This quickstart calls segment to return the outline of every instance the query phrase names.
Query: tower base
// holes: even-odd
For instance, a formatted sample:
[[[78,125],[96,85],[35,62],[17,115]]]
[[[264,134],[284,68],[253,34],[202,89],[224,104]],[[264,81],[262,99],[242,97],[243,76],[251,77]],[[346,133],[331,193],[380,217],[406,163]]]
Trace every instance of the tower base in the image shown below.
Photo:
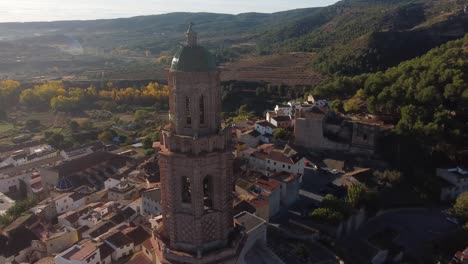
[[[160,235],[156,233],[152,239],[153,247],[155,251],[156,259],[156,264],[234,264],[236,263],[245,243],[247,236],[245,233],[239,230],[235,230],[232,235],[232,239],[229,241],[229,245],[224,248],[207,252],[195,254],[174,250],[168,246],[169,242]]]

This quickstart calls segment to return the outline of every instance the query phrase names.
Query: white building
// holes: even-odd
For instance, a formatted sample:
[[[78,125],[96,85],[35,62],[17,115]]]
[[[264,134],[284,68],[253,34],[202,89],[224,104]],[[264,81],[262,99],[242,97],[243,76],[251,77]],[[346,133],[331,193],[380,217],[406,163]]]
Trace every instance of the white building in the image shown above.
[[[7,196],[0,192],[0,216],[1,216],[5,215],[8,210],[9,209],[14,206],[15,202],[15,201],[11,199]]]
[[[276,126],[265,120],[261,120],[263,121],[257,121],[255,124],[255,130],[259,132],[262,135],[268,134],[273,135],[274,131],[276,128]]]
[[[287,128],[292,127],[292,120],[291,116],[276,116],[271,118],[271,124],[276,127],[283,128]]]
[[[437,176],[443,180],[445,184],[442,188],[441,193],[441,200],[454,200],[462,193],[468,191],[468,171],[459,167],[455,167],[457,168],[443,169],[441,168],[437,169]]]
[[[292,112],[293,110],[291,106],[292,105],[276,105],[274,111],[278,116],[289,116],[293,114]]]
[[[117,232],[105,238],[105,243],[107,243],[113,250],[112,256],[112,260],[115,262],[119,260],[124,257],[132,255],[134,250],[134,242],[121,232]]]
[[[105,181],[104,182],[104,188],[107,190],[111,189],[118,186],[119,185],[121,181],[120,177],[115,177],[111,176]]]
[[[60,156],[55,155],[55,156],[48,158],[26,163],[18,166],[13,166],[2,168],[0,170],[0,192],[5,193],[13,193],[17,192],[20,188],[20,183],[30,184],[32,179],[33,174],[42,168],[48,166],[57,162],[61,160]],[[58,178],[50,177],[46,176],[40,173],[41,179],[43,184],[55,184]]]
[[[143,192],[141,196],[143,198],[141,199],[142,203],[141,208],[143,209],[143,213],[144,215],[157,216],[161,214],[161,195],[160,188],[152,188],[154,189],[147,190]]]
[[[252,147],[256,147],[260,143],[261,137],[262,136],[259,132],[255,130],[251,130],[243,132],[239,130],[236,131],[238,141],[246,144],[247,146]]]
[[[83,145],[73,148],[61,151],[60,154],[63,158],[65,160],[72,160],[80,158],[89,155],[105,148],[105,145],[101,142],[99,141],[97,142]]]
[[[18,150],[12,153],[12,155],[0,163],[0,168],[11,166],[19,166],[33,162],[39,161],[44,159],[48,159],[56,156],[59,154],[51,146],[47,145],[41,145],[37,146],[24,150]]]
[[[260,141],[263,143],[271,143],[273,138],[273,134],[276,128],[270,121],[262,120],[264,121],[260,121],[256,122],[255,126],[255,130],[260,133]]]
[[[88,197],[85,195],[81,193],[75,192],[71,192],[73,193],[68,193],[62,194],[55,198],[54,199],[57,214],[62,214],[69,211],[75,210],[85,205]]]
[[[102,262],[100,251],[98,247],[94,243],[90,242],[83,245],[75,245],[68,249],[64,251],[55,257],[55,264],[101,264]]]
[[[254,170],[261,172],[265,175],[269,176],[278,172],[285,172],[303,175],[305,167],[315,168],[313,164],[289,146],[288,145],[282,150],[276,149],[270,144],[260,146],[256,149],[246,149],[241,152],[241,157],[247,161],[247,167]]]

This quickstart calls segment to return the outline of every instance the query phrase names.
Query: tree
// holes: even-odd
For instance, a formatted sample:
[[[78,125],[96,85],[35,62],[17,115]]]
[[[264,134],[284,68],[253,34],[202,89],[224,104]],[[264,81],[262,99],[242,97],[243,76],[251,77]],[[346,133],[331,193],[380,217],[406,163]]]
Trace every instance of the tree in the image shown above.
[[[273,138],[279,140],[277,139],[285,140],[289,139],[290,133],[284,129],[282,128],[276,128],[274,131]]]
[[[143,143],[144,150],[145,149],[152,149],[153,139],[151,137],[147,137],[143,140],[142,144]]]
[[[244,105],[246,104],[242,105],[241,105],[238,110],[238,115],[247,115],[249,114],[249,110],[248,105]]]
[[[343,107],[345,112],[356,112],[360,110],[361,99],[354,97],[345,102],[345,103]]]
[[[319,221],[331,223],[336,224],[342,221],[344,218],[343,214],[337,211],[330,208],[316,208],[310,215],[310,217]]]
[[[145,120],[147,116],[147,111],[141,110],[137,110],[134,115],[135,121],[139,122]]]
[[[151,156],[155,154],[155,150],[153,149],[148,149],[145,153],[146,156]]]
[[[113,138],[117,136],[117,134],[114,130],[108,129],[98,135],[98,139],[107,142],[111,142]]]
[[[346,202],[330,194],[327,194],[323,199],[320,206],[324,208],[329,208],[339,212],[343,214],[343,215],[347,215],[349,212],[349,207],[346,203]]]
[[[65,140],[64,136],[62,134],[58,133],[52,133],[48,135],[46,135],[47,139],[46,140],[48,144],[52,146],[52,147],[57,149],[61,149],[63,144],[64,144]]]
[[[39,120],[34,119],[30,119],[25,122],[25,128],[29,130],[30,131],[34,131],[39,128],[41,124]]]
[[[356,183],[348,187],[347,195],[347,199],[348,203],[353,207],[356,208],[361,205],[362,202],[365,197],[366,192],[366,188],[363,184],[359,183]]]
[[[88,120],[84,121],[81,125],[81,128],[85,130],[92,130],[94,129],[94,125],[92,121]]]
[[[331,106],[330,104],[331,109],[335,111],[336,112],[343,112],[343,104],[341,100],[335,99],[337,100],[332,101]]]
[[[19,217],[32,207],[36,205],[36,201],[32,199],[25,199],[27,200],[18,201],[12,206],[14,207],[9,208],[4,215],[0,216],[0,226],[5,226],[9,224],[17,218]]]
[[[80,126],[77,121],[73,120],[71,121],[70,121],[68,125],[69,125],[70,130],[75,131],[73,132],[79,131],[77,130],[81,127]]]
[[[452,209],[453,213],[463,221],[468,221],[468,192],[462,192],[464,193],[460,194],[455,203]]]
[[[256,95],[257,97],[264,96],[265,94],[265,88],[261,87],[257,87],[256,90]]]
[[[395,171],[385,170],[384,172],[376,171],[374,172],[374,176],[376,176],[380,181],[391,184],[396,184],[400,183],[402,176],[401,172],[399,171]]]

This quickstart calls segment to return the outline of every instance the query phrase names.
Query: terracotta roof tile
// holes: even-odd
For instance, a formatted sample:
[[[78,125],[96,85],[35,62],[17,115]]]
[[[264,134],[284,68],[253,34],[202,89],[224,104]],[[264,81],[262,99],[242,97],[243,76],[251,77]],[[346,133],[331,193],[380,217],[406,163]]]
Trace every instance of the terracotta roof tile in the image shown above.
[[[274,190],[279,188],[280,186],[279,182],[275,180],[269,180],[257,179],[256,184],[258,186],[269,191],[274,191]]]

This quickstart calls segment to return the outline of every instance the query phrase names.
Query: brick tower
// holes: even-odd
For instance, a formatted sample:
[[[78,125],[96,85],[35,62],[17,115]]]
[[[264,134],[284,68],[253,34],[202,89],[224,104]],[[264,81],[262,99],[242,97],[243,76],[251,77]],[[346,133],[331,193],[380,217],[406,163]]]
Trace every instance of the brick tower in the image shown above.
[[[187,41],[174,56],[169,74],[170,93],[169,97],[170,111],[170,125],[161,132],[161,150],[159,154],[159,160],[161,180],[162,222],[155,234],[155,248],[159,263],[235,263],[242,235],[234,229],[232,210],[233,170],[233,159],[231,147],[231,132],[229,128],[221,129],[221,104],[219,72],[212,55],[205,49],[197,44],[197,34],[193,31],[191,23],[186,34]]]

